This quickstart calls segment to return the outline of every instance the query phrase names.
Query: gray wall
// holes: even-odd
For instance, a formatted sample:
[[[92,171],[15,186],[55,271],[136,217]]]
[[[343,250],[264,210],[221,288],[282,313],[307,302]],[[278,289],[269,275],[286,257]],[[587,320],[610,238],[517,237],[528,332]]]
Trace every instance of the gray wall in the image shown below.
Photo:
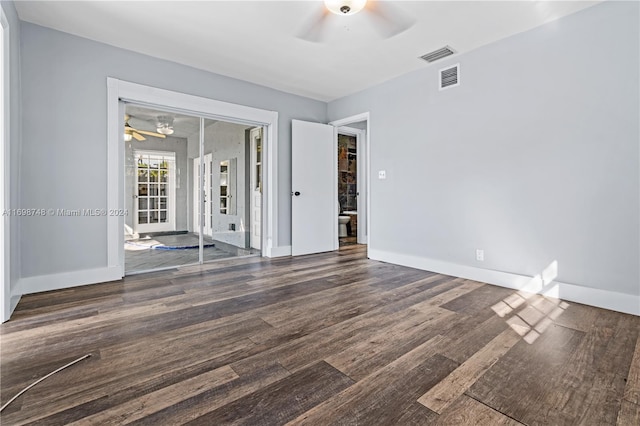
[[[133,157],[134,150],[174,152],[176,161],[176,206],[175,217],[176,231],[184,231],[188,230],[188,218],[191,213],[190,205],[188,203],[188,192],[189,187],[188,182],[187,139],[168,136],[164,139],[151,137],[147,137],[145,141],[137,141],[133,138],[131,142],[126,143],[125,154],[125,208],[129,210],[129,215],[125,218],[125,222],[128,226],[133,227],[134,209],[135,205],[133,196],[135,191],[136,181],[135,174],[137,170],[137,160]]]
[[[10,67],[10,112],[10,120],[9,124],[10,132],[9,146],[10,170],[11,175],[9,180],[10,192],[9,208],[17,208],[22,207],[20,201],[20,174],[21,126],[21,105],[20,46],[20,34],[21,22],[18,18],[13,2],[3,1],[0,4],[5,14],[9,24],[10,49],[9,53]],[[8,266],[10,270],[9,284],[9,290],[12,294],[20,276],[20,217],[8,217],[9,225],[10,251],[10,262]],[[17,299],[10,302],[17,303]]]
[[[20,167],[22,208],[106,208],[107,99],[106,78],[111,77],[161,88],[279,112],[278,180],[279,184],[279,245],[290,245],[291,136],[290,119],[326,121],[326,103],[316,101],[117,48],[24,22],[21,27],[22,46],[23,120],[22,160]],[[106,219],[98,217],[47,217],[24,220],[19,237],[22,242],[22,277],[26,277],[95,268],[106,267],[107,249]]]
[[[371,248],[397,253],[525,275],[536,276],[554,260],[558,262],[558,281],[635,295],[640,294],[639,127],[639,4],[635,2],[606,2],[557,21],[433,65],[362,92],[330,103],[328,109],[330,121],[366,111],[371,112]],[[439,68],[460,62],[461,86],[442,91],[437,90]],[[485,249],[485,262],[475,261],[475,248]],[[377,180],[377,170],[387,170],[387,180]]]

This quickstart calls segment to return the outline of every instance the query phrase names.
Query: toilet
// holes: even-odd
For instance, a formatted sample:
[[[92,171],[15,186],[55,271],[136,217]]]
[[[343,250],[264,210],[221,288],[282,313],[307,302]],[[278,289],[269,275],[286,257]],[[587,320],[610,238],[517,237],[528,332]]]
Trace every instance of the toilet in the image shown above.
[[[339,237],[347,237],[348,235],[347,230],[347,226],[346,226],[350,221],[350,216],[343,215],[339,215],[338,220],[339,225],[338,234]]]

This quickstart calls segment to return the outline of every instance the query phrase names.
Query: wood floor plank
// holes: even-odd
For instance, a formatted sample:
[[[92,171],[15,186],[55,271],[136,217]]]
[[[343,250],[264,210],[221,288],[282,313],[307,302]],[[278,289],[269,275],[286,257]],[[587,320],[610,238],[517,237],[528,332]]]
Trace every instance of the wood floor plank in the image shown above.
[[[628,375],[630,366],[640,329],[640,318],[629,315],[625,315],[620,317],[616,328],[600,361],[594,366],[595,373],[592,380],[583,380],[581,388],[589,390],[580,407],[575,407],[571,418],[579,419],[581,423],[592,422],[599,424],[614,424],[621,406],[626,384],[625,380]]]
[[[547,397],[567,389],[559,380],[570,364],[585,336],[583,332],[553,325],[546,330],[541,336],[531,343],[522,339],[484,374],[465,394],[500,412],[525,424],[540,422],[544,423],[545,414],[550,408],[542,402]]]
[[[475,400],[464,395],[462,395],[451,404],[437,419],[433,424],[441,426],[460,425],[480,425],[503,426],[522,426],[523,424],[508,417]]]
[[[188,398],[195,396],[207,390],[215,388],[240,377],[229,367],[224,366],[219,368],[179,382],[150,393],[132,399],[111,409],[105,410],[83,418],[75,422],[68,424],[78,426],[85,425],[89,426],[98,424],[103,425],[116,425],[127,424],[173,405]]]
[[[623,399],[640,406],[640,336],[637,337],[636,343],[632,360],[626,382],[626,383]]]
[[[441,307],[469,316],[473,316],[480,322],[484,321],[496,313],[491,309],[495,304],[513,295],[514,291],[510,289],[502,288],[489,288],[485,285],[478,285],[474,290],[466,293],[441,305]],[[481,284],[470,280],[467,283],[474,284]]]
[[[152,425],[150,426],[184,424],[197,419],[238,400],[268,387],[287,377],[291,374],[276,362],[261,364],[259,368],[241,373],[237,371],[240,377],[223,385],[192,396],[164,409],[132,422],[131,425]]]
[[[499,317],[493,316],[481,323],[478,323],[475,317],[469,317],[465,315],[456,317],[456,323],[448,330],[442,333],[446,339],[447,343],[445,343],[439,353],[461,364],[463,363],[485,346],[493,339],[509,327],[505,320]]]
[[[365,378],[290,422],[289,425],[371,424],[388,425],[395,424],[404,413],[415,401],[419,395],[433,386],[456,368],[457,364],[446,358],[436,354],[438,346],[442,339],[442,336],[436,336],[398,359]]]
[[[283,424],[353,384],[352,380],[324,362],[319,362],[255,392],[245,396],[216,410],[203,415],[186,424],[193,425],[216,425],[225,424],[246,425],[269,424]]]
[[[404,409],[402,414],[397,422],[398,425],[409,426],[414,426],[435,425],[438,420],[439,415],[416,401],[413,402],[413,403]]]
[[[621,406],[617,419],[616,424],[617,426],[640,425],[640,405],[630,402],[626,400],[623,400]]]
[[[441,306],[445,308],[447,303],[475,290],[481,287],[483,284],[472,281],[464,281],[458,286],[454,288],[429,299],[415,306],[416,309],[424,309],[428,310],[434,306]]]
[[[364,339],[336,354],[325,358],[327,362],[354,380],[358,381],[378,370],[433,337],[446,330],[453,320],[454,313],[437,307],[432,307],[432,311],[424,312],[416,310],[416,314],[401,321],[396,321],[390,326],[381,328]]]
[[[419,398],[418,402],[435,412],[440,414],[469,388],[490,368],[520,340],[520,336],[511,329],[507,329],[493,339],[444,379]]]

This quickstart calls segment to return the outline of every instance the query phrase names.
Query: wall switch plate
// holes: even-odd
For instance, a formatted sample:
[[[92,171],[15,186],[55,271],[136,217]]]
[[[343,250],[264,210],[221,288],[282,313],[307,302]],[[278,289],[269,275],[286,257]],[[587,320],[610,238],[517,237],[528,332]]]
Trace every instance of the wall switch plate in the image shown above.
[[[479,261],[484,261],[484,250],[480,249],[476,249],[476,260]]]
[[[384,170],[380,170],[378,173],[378,178],[381,179],[386,179],[386,171]]]

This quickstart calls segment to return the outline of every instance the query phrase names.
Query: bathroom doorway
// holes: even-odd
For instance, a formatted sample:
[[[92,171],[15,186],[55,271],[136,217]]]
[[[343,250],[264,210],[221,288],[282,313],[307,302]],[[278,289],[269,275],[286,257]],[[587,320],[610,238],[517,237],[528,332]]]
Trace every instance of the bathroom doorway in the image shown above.
[[[367,121],[361,121],[337,128],[337,137],[338,203],[339,203],[338,236],[340,247],[357,244],[367,244],[365,188],[366,184],[365,140]]]

